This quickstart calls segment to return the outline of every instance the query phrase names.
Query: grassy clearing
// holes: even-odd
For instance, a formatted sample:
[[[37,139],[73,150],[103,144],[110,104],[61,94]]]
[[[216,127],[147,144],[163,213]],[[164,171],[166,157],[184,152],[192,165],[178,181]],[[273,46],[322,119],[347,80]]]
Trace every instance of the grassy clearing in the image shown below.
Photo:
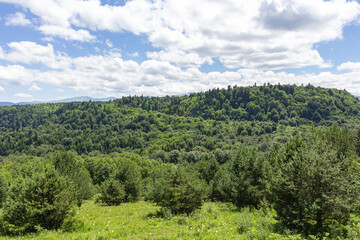
[[[190,216],[183,215],[173,216],[167,212],[161,212],[159,207],[153,205],[147,202],[129,203],[123,204],[119,206],[107,207],[96,205],[92,201],[88,201],[79,209],[76,218],[82,220],[84,224],[82,228],[74,232],[52,231],[43,231],[39,233],[24,236],[10,237],[0,237],[0,239],[77,239],[81,240],[90,239],[98,240],[111,239],[210,239],[302,239],[300,235],[295,235],[290,232],[286,232],[282,234],[276,233],[277,222],[273,217],[274,213],[270,211],[254,210],[245,209],[239,212],[232,205],[223,203],[205,203],[202,209]]]

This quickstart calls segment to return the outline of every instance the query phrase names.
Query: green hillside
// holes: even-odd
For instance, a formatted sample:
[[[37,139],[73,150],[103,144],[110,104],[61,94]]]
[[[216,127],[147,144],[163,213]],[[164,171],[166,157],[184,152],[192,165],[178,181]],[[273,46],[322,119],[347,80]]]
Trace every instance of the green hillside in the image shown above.
[[[157,150],[169,151],[174,150],[183,150],[188,152],[197,148],[204,148],[210,151],[225,146],[231,148],[240,142],[247,143],[261,142],[274,132],[279,133],[271,137],[270,144],[273,140],[282,142],[286,141],[286,131],[295,131],[297,127],[314,124],[318,126],[329,126],[333,124],[353,126],[359,122],[360,116],[360,100],[345,91],[308,86],[280,85],[268,85],[249,87],[236,87],[225,89],[215,89],[205,92],[176,97],[125,97],[117,100],[104,103],[87,102],[60,104],[53,104],[0,107],[0,155],[4,156],[15,152],[37,155],[54,150],[74,150],[79,154],[87,154],[93,151],[98,151],[105,153],[126,151],[130,149],[140,154],[150,154]],[[269,143],[269,139],[264,142]]]
[[[57,238],[68,239],[194,239],[225,239],[227,235],[231,239],[360,239],[360,129],[360,100],[345,91],[310,86],[280,85],[265,85],[249,87],[231,87],[181,96],[154,97],[132,96],[106,102],[80,102],[0,107],[0,234],[6,239],[16,236],[39,239]]]

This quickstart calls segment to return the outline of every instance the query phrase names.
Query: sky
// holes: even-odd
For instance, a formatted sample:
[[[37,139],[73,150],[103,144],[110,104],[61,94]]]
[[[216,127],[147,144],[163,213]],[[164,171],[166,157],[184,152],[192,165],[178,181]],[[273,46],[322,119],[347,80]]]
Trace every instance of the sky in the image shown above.
[[[23,0],[0,0],[0,101],[46,101],[78,96],[105,97],[117,97],[133,95],[155,96],[178,95],[204,91],[218,87],[260,85],[267,83],[298,84],[311,84],[322,87],[344,89],[360,97],[360,0],[211,0]]]

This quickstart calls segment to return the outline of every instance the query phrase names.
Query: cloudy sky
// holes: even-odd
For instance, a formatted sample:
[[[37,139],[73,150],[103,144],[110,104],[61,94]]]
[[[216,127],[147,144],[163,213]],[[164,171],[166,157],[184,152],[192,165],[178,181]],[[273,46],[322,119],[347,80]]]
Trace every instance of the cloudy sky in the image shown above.
[[[130,0],[0,0],[0,101],[24,101],[47,100],[86,95],[96,97],[135,95],[155,96],[178,95],[232,85],[242,86],[269,83],[312,84],[325,87],[345,89],[356,95],[360,95],[360,1],[332,0]]]

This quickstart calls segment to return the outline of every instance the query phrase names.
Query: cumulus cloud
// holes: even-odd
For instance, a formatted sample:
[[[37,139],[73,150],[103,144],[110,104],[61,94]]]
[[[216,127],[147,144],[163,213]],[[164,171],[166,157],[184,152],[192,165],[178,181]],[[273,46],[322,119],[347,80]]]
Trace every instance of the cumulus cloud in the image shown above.
[[[28,85],[32,83],[37,78],[35,77],[39,75],[39,72],[35,70],[27,69],[22,66],[18,65],[14,65],[2,66],[0,64],[0,82],[8,84],[23,85]]]
[[[15,12],[17,13],[9,15],[4,19],[6,20],[5,25],[8,26],[24,26],[31,25],[31,21],[26,18],[25,14],[24,14],[20,12]]]
[[[95,36],[91,35],[89,31],[81,29],[79,30],[75,30],[71,28],[62,26],[54,25],[43,25],[38,28],[38,30],[39,30],[44,34],[52,36],[57,36],[62,38],[66,40],[75,40],[84,42],[85,41],[89,41],[95,39]]]
[[[341,65],[337,67],[337,70],[341,71],[343,70],[347,70],[356,72],[360,72],[360,62],[345,62],[347,63],[342,63]]]
[[[100,0],[92,0],[88,1],[74,0],[59,1],[55,0],[41,1],[11,0],[0,0],[0,2],[4,2],[18,4],[29,10],[40,18],[41,24],[37,29],[46,35],[61,37],[67,40],[86,41],[90,41],[96,38],[86,29],[95,30],[108,30],[114,32],[119,32],[124,30],[139,34],[145,32],[153,22],[149,20],[153,6],[151,2],[144,0],[129,1],[125,6],[119,6],[101,5]]]
[[[246,86],[248,85],[270,83],[275,84],[279,83],[288,84],[305,84],[310,83],[318,86],[345,89],[356,95],[360,95],[360,82],[358,81],[360,74],[357,67],[360,63],[345,63],[338,66],[339,72],[334,73],[328,72],[324,72],[317,74],[306,73],[302,74],[294,74],[283,72],[266,71],[258,69],[240,69],[236,71],[218,72],[212,72],[206,73],[202,72],[197,68],[182,68],[166,61],[162,61],[153,59],[138,63],[132,60],[125,60],[116,55],[109,54],[104,56],[98,55],[92,55],[81,57],[71,58],[71,68],[57,69],[51,69],[40,71],[17,65],[0,66],[0,84],[13,84],[29,86],[34,90],[38,87],[36,84],[44,83],[53,85],[60,89],[72,89],[77,91],[88,92],[89,94],[100,93],[109,96],[139,95],[154,96],[179,95],[194,92],[205,91],[212,88],[223,87],[230,85]],[[347,69],[346,72],[339,71]]]
[[[2,59],[10,62],[30,64],[33,63],[41,63],[50,68],[57,69],[62,69],[70,67],[70,58],[64,54],[60,53],[55,53],[52,44],[47,44],[46,46],[40,45],[36,43],[27,41],[20,42],[12,42],[7,44],[9,50],[5,51],[0,47],[0,59]]]
[[[88,1],[72,0],[61,1],[53,0],[46,1],[0,0],[0,1],[19,4],[30,11],[42,20],[38,30],[47,35],[60,37],[69,40],[90,41],[96,38],[89,31],[103,31],[120,32],[127,31],[137,35],[145,34],[152,45],[161,48],[158,53],[149,53],[149,57],[156,60],[164,60],[172,62],[180,66],[192,67],[211,62],[211,58],[218,58],[228,68],[253,68],[267,70],[290,68],[298,68],[312,65],[322,67],[330,67],[329,63],[325,62],[313,46],[317,43],[342,38],[342,30],[344,26],[356,20],[360,12],[360,5],[357,1],[336,0],[332,1],[320,0],[258,0],[254,1],[238,0],[217,1],[201,0],[136,0],[126,1],[124,6],[106,4],[102,5],[100,0],[92,0]],[[184,56],[188,63],[183,62],[180,56]]]
[[[331,66],[323,60],[313,45],[318,42],[331,40],[342,37],[342,28],[355,19],[359,14],[359,4],[355,2],[341,1],[324,1],[320,0],[308,1],[295,0],[251,1],[239,1],[235,0],[223,1],[208,1],[204,0],[192,1],[183,1],[169,0],[162,3],[159,12],[159,18],[163,20],[161,27],[150,33],[149,38],[155,46],[164,47],[174,47],[181,50],[196,53],[201,56],[214,57],[220,57],[220,61],[226,66],[232,68],[246,67],[244,68],[271,69],[295,68],[313,65],[324,67]]]
[[[29,85],[34,84],[31,88],[36,87],[35,83],[42,83],[51,84],[61,88],[70,88],[79,91],[83,91],[91,93],[102,93],[106,95],[112,95],[121,96],[130,94],[158,96],[169,95],[177,95],[197,91],[204,91],[210,88],[224,86],[232,82],[236,79],[240,79],[240,75],[236,72],[224,73],[212,73],[206,74],[201,72],[196,68],[191,68],[183,69],[168,62],[155,60],[148,60],[140,63],[130,60],[124,60],[120,57],[115,55],[110,54],[105,56],[95,55],[74,58],[71,60],[72,68],[40,71],[18,65],[0,66],[0,83],[23,85]]]

